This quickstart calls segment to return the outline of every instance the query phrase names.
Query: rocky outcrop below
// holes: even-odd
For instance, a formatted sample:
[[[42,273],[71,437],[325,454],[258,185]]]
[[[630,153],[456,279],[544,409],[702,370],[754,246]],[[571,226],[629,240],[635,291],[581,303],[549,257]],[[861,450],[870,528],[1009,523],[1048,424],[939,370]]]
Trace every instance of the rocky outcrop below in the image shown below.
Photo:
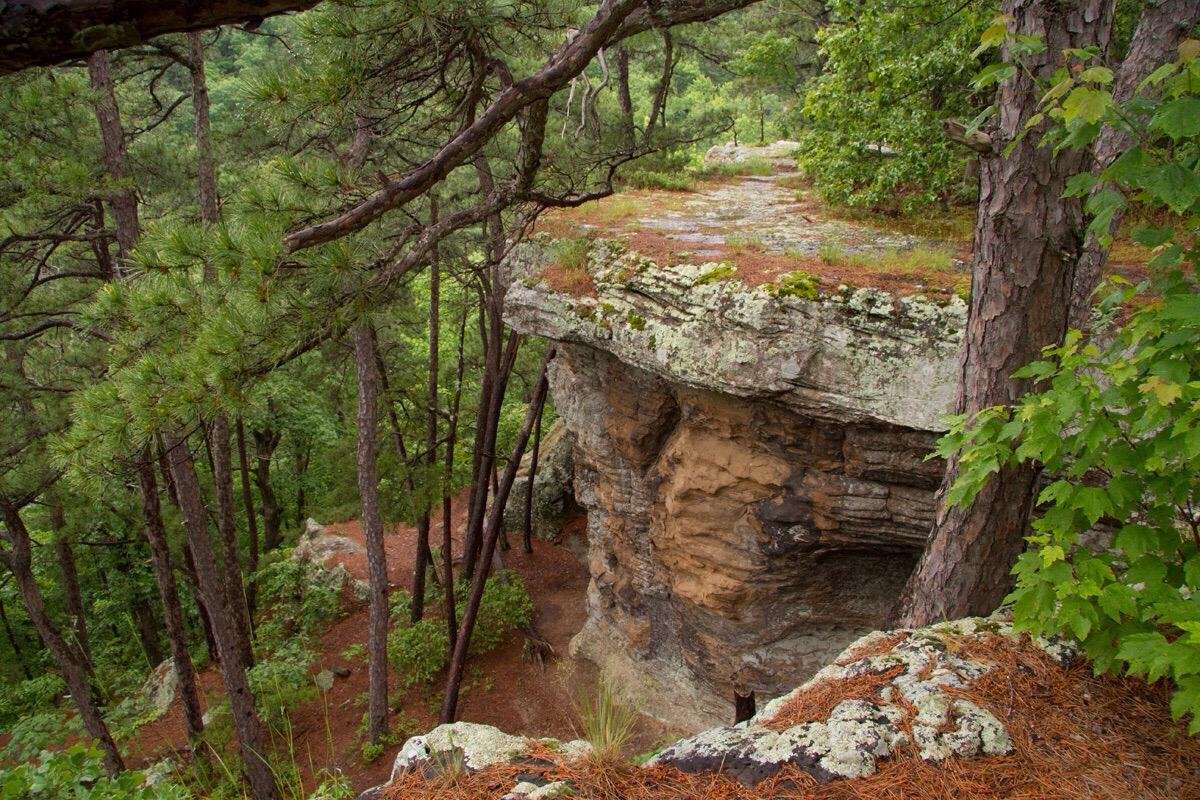
[[[646,762],[646,769],[661,780],[663,768],[691,774],[718,774],[749,788],[784,771],[807,773],[819,783],[872,776],[887,758],[917,758],[934,765],[950,758],[983,758],[1014,753],[1014,737],[993,710],[997,685],[1003,702],[1020,676],[1005,673],[1010,655],[1028,669],[1064,672],[1078,655],[1075,646],[1056,640],[1034,639],[1016,634],[1006,615],[970,618],[912,630],[873,632],[855,642],[804,684],[769,704],[749,722],[710,729],[667,746]],[[578,768],[592,753],[587,743],[521,739],[484,724],[456,723],[408,740],[396,758],[391,778],[393,783],[415,774],[434,781],[449,768],[469,775],[491,769],[496,798],[593,797],[587,770]],[[991,690],[979,689],[991,677]],[[567,775],[581,776],[577,786]]]
[[[826,297],[788,283],[752,288],[732,279],[731,265],[716,263],[661,266],[602,239],[588,253],[596,296],[576,297],[550,290],[539,278],[549,258],[547,248],[532,244],[514,254],[507,314],[512,328],[560,343],[550,377],[554,404],[574,442],[574,495],[588,513],[589,565],[588,622],[572,646],[638,694],[640,708],[669,722],[698,729],[731,719],[734,691],[778,695],[813,675],[849,642],[882,624],[919,552],[930,523],[941,464],[926,460],[951,405],[965,306],[956,298],[946,305],[848,286]]]
[[[581,511],[574,498],[573,485],[574,466],[572,438],[561,420],[556,420],[540,441],[536,474],[534,478],[531,511],[531,529],[535,537],[547,540],[557,538],[567,520]],[[523,459],[510,494],[510,501],[505,508],[504,521],[505,529],[510,533],[520,535],[524,529],[526,502],[532,464],[532,452],[527,452]]]
[[[349,537],[329,533],[325,527],[310,517],[306,522],[305,530],[291,555],[294,560],[308,565],[311,581],[333,588],[349,601],[360,604],[366,602],[369,592],[368,583],[352,576],[343,564],[337,563],[331,565],[327,563],[332,557],[344,554],[365,554],[364,546]]]

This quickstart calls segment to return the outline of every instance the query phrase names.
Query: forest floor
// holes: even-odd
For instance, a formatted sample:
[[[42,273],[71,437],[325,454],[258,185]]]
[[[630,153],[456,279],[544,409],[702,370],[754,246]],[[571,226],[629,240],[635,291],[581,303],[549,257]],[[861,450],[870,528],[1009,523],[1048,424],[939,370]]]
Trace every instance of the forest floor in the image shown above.
[[[934,300],[968,292],[974,209],[957,208],[913,218],[832,207],[823,202],[788,161],[778,161],[773,174],[737,176],[699,181],[691,190],[640,189],[621,192],[582,207],[548,212],[536,228],[557,237],[617,238],[625,241],[630,249],[664,266],[725,260],[737,266],[737,278],[750,286],[767,284],[790,272],[802,271],[818,277],[823,292],[834,292],[839,285],[880,288],[905,297],[922,293]],[[1127,241],[1117,241],[1111,269],[1133,279],[1144,277],[1144,264],[1151,254]],[[553,265],[544,276],[552,288],[570,291],[569,285],[558,286]]]
[[[532,554],[524,554],[518,537],[509,536],[514,546],[502,554],[505,566],[520,575],[534,604],[534,627],[554,648],[555,656],[543,667],[524,658],[524,636],[515,633],[498,649],[470,660],[459,707],[458,719],[494,725],[510,733],[535,737],[578,738],[580,727],[576,710],[580,700],[594,696],[598,677],[593,666],[568,657],[568,643],[586,620],[585,599],[588,576],[586,569],[562,543],[534,540]],[[349,677],[336,679],[330,690],[290,710],[291,750],[306,791],[314,788],[322,770],[341,770],[357,793],[387,781],[396,751],[407,737],[428,731],[437,724],[443,677],[408,690],[399,706],[393,707],[390,722],[398,741],[370,764],[362,761],[360,726],[365,709],[367,670],[365,657],[347,658],[342,655],[352,644],[366,645],[367,607],[355,605],[348,615],[332,624],[320,638],[318,659],[309,668],[313,675],[324,669],[348,668]],[[163,716],[143,726],[125,746],[135,766],[144,766],[185,749],[186,739],[181,710],[176,702]],[[411,591],[416,532],[409,525],[394,525],[384,537],[391,588]],[[681,734],[642,716],[628,746],[631,755],[651,749]],[[216,664],[207,664],[198,675],[205,707],[225,694]],[[355,578],[368,578],[365,554],[331,555],[325,565],[343,564]],[[357,519],[326,525],[326,532],[364,542]],[[455,545],[459,545],[465,499],[461,495],[454,503]],[[559,539],[582,535],[587,519],[580,517],[568,523]],[[431,540],[441,541],[441,523],[432,526]],[[397,685],[397,674],[391,673],[389,686]]]

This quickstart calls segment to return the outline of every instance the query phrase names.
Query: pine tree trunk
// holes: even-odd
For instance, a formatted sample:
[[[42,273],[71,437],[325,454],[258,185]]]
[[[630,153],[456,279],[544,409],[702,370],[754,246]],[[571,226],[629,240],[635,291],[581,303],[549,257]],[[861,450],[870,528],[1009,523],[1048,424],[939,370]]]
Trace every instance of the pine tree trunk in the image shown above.
[[[361,520],[367,552],[369,589],[368,624],[368,740],[375,742],[388,733],[387,701],[387,667],[386,644],[388,621],[388,583],[378,488],[377,461],[377,417],[379,390],[379,377],[376,367],[374,341],[368,322],[362,321],[355,328],[353,333],[358,381],[357,445],[357,472],[362,514]]]
[[[629,54],[625,44],[619,44],[616,51],[617,93],[618,106],[621,116],[621,128],[624,146],[631,152],[634,146],[636,134],[634,125],[633,110],[629,79]]]
[[[464,305],[458,338],[455,386],[448,422],[445,459],[443,464],[442,543],[443,572],[445,577],[444,610],[448,632],[448,645],[449,655],[453,654],[457,633],[455,582],[453,570],[453,532],[451,495],[458,425],[465,368],[464,348],[468,311]]]
[[[246,597],[241,575],[241,567],[236,528],[236,509],[233,497],[232,456],[228,418],[219,414],[213,421],[210,428],[210,440],[213,459],[213,477],[217,523],[220,545],[218,563],[223,572],[225,589],[228,595],[243,653],[242,658],[247,667],[252,666],[254,661]]]
[[[243,766],[254,800],[275,800],[280,796],[272,770],[266,759],[266,737],[255,707],[255,701],[246,676],[242,645],[233,608],[219,574],[217,561],[208,530],[206,510],[192,455],[182,437],[172,434],[165,437],[167,455],[179,494],[184,522],[195,565],[199,589],[207,608],[214,613],[210,619],[222,666],[222,677],[230,707]]]
[[[201,593],[196,572],[195,564],[190,545],[185,541],[183,546],[184,568],[191,591],[196,602],[198,615],[206,645],[206,650],[209,660],[218,663],[220,662],[220,656],[212,627],[211,618]]]
[[[480,564],[472,578],[472,585],[459,629],[450,663],[439,722],[443,724],[453,722],[456,718],[458,698],[465,666],[465,662],[488,574],[503,523],[504,509],[520,463],[520,457],[528,443],[534,422],[548,391],[548,367],[555,354],[555,349],[552,345],[546,353],[537,383],[521,429],[514,444],[513,453],[505,469],[485,525]]]
[[[55,499],[51,499],[49,511],[51,526],[55,534],[54,543],[57,564],[62,582],[74,643],[78,647],[84,662],[91,672],[92,657],[82,597],[75,560],[68,533],[65,529],[65,521],[61,504]]]
[[[252,435],[255,442],[255,483],[258,490],[263,514],[264,531],[263,550],[267,552],[274,550],[282,543],[282,513],[271,483],[271,459],[280,439],[280,434],[272,429],[268,428],[263,430],[253,430]]]
[[[197,745],[203,730],[203,725],[194,667],[189,651],[182,611],[158,496],[158,489],[150,459],[152,452],[147,448],[136,468],[142,500],[145,536],[150,549],[151,563],[164,613],[164,621],[174,669],[177,676],[186,732],[194,756],[199,755]]]
[[[259,561],[259,539],[257,517],[252,494],[243,419],[239,416],[236,423],[236,432],[241,490],[247,521],[248,545],[248,571],[249,580],[246,588],[247,609],[252,630],[256,611],[257,585],[254,577],[258,569]]]
[[[69,645],[47,613],[42,595],[32,571],[30,536],[17,507],[6,500],[0,500],[0,507],[9,543],[8,552],[0,554],[14,576],[28,615],[43,643],[62,675],[78,711],[80,720],[88,734],[96,739],[101,749],[105,771],[111,777],[124,770],[124,762],[99,710],[94,690],[89,680],[87,667],[78,649]]]
[[[530,455],[530,468],[527,479],[523,525],[523,551],[528,554],[533,552],[532,542],[533,530],[532,516],[534,496],[534,492],[539,456],[542,420],[544,409],[544,404],[538,409],[538,413],[534,426],[534,439]]]
[[[1039,143],[1047,122],[1033,128],[1006,156],[1002,152],[1036,111],[1043,92],[1036,80],[1047,80],[1059,66],[1063,49],[1108,45],[1111,3],[1101,0],[1044,3],[1033,0],[1006,0],[1003,9],[1019,34],[1043,36],[1046,50],[1025,60],[1025,66],[998,88],[996,121],[991,135],[995,150],[982,156],[970,309],[964,343],[958,412],[970,416],[991,405],[1011,403],[1034,386],[1030,380],[1014,380],[1011,373],[1038,357],[1042,348],[1060,342],[1065,332],[1083,223],[1080,201],[1062,197],[1067,180],[1087,166],[1083,152],[1066,150],[1057,155]],[[902,596],[897,613],[900,624],[917,627],[940,619],[991,613],[1011,588],[1010,568],[1021,551],[1034,499],[1038,470],[1031,465],[1005,469],[992,479],[969,507],[939,508],[929,543]],[[956,481],[958,461],[948,461],[940,496]]]
[[[426,421],[425,462],[428,467],[426,480],[432,480],[437,462],[439,352],[440,298],[440,264],[436,247],[432,252],[429,270],[430,278],[428,356],[426,399]],[[418,539],[417,556],[414,568],[414,586],[411,622],[415,624],[423,618],[424,603],[425,575],[432,559],[429,540],[431,513],[430,505],[424,505],[417,524]],[[437,205],[435,197],[431,197],[430,225],[437,223]],[[426,491],[422,494],[428,498],[430,492]]]
[[[112,81],[109,55],[107,50],[96,50],[88,59],[89,76],[96,98],[93,109],[100,128],[105,162],[111,180],[115,185],[126,180],[125,162],[126,148]],[[107,199],[113,214],[120,258],[114,270],[118,279],[122,277],[140,233],[136,193],[131,187],[126,186],[109,189]]]
[[[1200,21],[1200,3],[1195,0],[1164,0],[1145,5],[1126,54],[1116,75],[1112,91],[1114,102],[1123,103],[1134,97],[1144,79],[1157,67],[1174,59],[1180,43]],[[1095,233],[1088,233],[1077,266],[1071,301],[1071,327],[1086,329],[1092,305],[1091,295],[1099,283],[1108,259],[1108,248],[1102,247]],[[1093,171],[1098,173],[1110,166],[1118,156],[1133,144],[1132,136],[1125,129],[1106,124],[1101,130],[1091,148],[1094,161]],[[1115,235],[1124,217],[1124,210],[1118,210],[1111,221],[1109,233]],[[1092,192],[1100,192],[1104,185],[1098,185]]]

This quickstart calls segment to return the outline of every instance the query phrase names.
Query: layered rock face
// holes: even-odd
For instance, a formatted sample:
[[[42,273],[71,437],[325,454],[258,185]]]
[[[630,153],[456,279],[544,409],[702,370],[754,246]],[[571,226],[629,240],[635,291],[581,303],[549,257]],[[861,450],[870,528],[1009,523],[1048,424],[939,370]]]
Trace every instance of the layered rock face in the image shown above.
[[[965,310],[960,303],[939,307],[916,298],[899,300],[872,289],[848,290],[824,299],[805,299],[712,277],[728,274],[726,265],[704,264],[662,268],[611,243],[598,242],[589,254],[598,296],[577,298],[550,291],[537,278],[546,256],[534,245],[517,254],[508,302],[510,326],[560,342],[551,377],[554,405],[575,440],[575,496],[589,514],[589,622],[573,644],[576,652],[599,663],[633,694],[645,712],[694,729],[731,720],[734,690],[779,695],[816,672],[852,640],[882,625],[919,553],[931,520],[941,464],[925,460],[953,398],[955,359]]]

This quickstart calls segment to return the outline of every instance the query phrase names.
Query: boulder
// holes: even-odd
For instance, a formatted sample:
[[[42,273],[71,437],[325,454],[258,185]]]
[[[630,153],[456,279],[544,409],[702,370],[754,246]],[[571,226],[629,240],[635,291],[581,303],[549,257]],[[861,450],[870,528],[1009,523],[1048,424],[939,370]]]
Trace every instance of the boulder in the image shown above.
[[[310,517],[306,522],[306,528],[293,552],[293,558],[305,560],[322,566],[329,557],[339,553],[358,554],[365,553],[365,548],[351,538],[327,533],[325,528]]]
[[[150,674],[140,688],[138,694],[140,701],[149,713],[151,720],[161,716],[174,702],[178,692],[178,676],[172,659],[168,658],[157,666]]]
[[[782,162],[790,165],[794,165],[794,156],[801,146],[797,141],[780,140],[767,145],[755,146],[730,142],[713,146],[705,153],[704,160],[705,164],[738,164],[759,159]]]

